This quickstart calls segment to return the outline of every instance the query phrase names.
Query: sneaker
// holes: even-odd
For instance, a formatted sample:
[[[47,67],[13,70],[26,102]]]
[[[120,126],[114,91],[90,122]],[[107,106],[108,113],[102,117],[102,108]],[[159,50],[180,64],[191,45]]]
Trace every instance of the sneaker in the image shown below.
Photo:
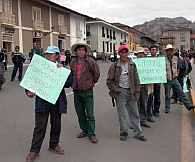
[[[89,139],[91,143],[96,144],[98,143],[98,138],[97,140],[96,136],[90,136]]]
[[[51,146],[48,150],[59,155],[64,155],[64,149],[59,145],[58,144],[55,148],[51,148]]]
[[[39,156],[39,154],[34,152],[30,152],[27,156],[26,158],[26,162],[34,162]]]

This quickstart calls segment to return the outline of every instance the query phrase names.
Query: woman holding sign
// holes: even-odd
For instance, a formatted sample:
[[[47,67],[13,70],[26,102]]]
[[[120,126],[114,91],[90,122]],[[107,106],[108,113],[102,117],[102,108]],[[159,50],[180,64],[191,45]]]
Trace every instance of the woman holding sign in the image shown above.
[[[61,92],[56,104],[52,104],[48,102],[37,96],[36,95],[35,104],[35,125],[32,142],[30,152],[27,156],[26,159],[27,162],[33,162],[39,155],[40,149],[45,136],[48,120],[48,119],[50,115],[51,130],[50,134],[49,151],[62,155],[64,154],[64,150],[62,148],[59,144],[61,131],[61,114],[66,113],[67,113],[67,104],[66,95],[64,89]],[[60,52],[58,47],[50,46],[46,50],[45,54],[45,58],[50,61],[56,63],[59,58],[59,54]],[[64,87],[67,88],[71,87],[72,81],[72,75],[70,74],[66,82]],[[35,94],[31,92],[26,90],[26,95],[31,98],[35,96]]]

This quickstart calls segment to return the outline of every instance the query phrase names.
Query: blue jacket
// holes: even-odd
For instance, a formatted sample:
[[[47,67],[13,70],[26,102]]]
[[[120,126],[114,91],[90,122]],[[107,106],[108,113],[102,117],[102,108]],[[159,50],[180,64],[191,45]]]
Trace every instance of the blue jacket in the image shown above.
[[[53,108],[57,108],[59,111],[59,113],[67,113],[67,100],[64,88],[68,88],[72,86],[73,79],[72,72],[71,73],[68,78],[60,95],[56,103],[57,104],[52,104],[44,100],[37,96],[36,95],[35,102],[35,112],[48,112]]]

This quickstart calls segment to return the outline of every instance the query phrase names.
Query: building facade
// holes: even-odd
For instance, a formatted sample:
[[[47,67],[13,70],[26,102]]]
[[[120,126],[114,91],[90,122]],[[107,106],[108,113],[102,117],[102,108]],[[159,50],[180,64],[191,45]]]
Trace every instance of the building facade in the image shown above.
[[[157,42],[156,41],[146,35],[145,33],[141,32],[134,28],[124,24],[118,23],[111,23],[114,25],[128,32],[129,42],[129,48],[131,52],[136,51],[138,47],[142,46],[143,47],[149,47],[153,44]]]
[[[114,53],[118,48],[120,44],[124,43],[128,43],[128,32],[113,25],[107,22],[99,20],[95,21],[88,21],[87,24],[86,29],[87,39],[87,43],[91,46],[92,50],[97,52],[97,56],[100,57],[104,55],[108,56]]]
[[[55,45],[62,49],[69,49],[72,44],[76,42],[85,41],[86,36],[85,28],[86,16],[69,9],[46,0],[0,0],[0,47],[7,49],[9,59],[11,53],[16,45],[20,46],[20,51],[27,55],[35,43],[39,46],[45,50],[48,45]],[[78,23],[79,25],[74,28],[74,25]]]
[[[161,39],[161,46],[164,47],[168,44],[173,44],[176,49],[183,50],[190,50],[191,41],[190,43],[191,37],[191,29],[187,28],[173,28],[175,29],[171,29],[164,31],[163,31]]]

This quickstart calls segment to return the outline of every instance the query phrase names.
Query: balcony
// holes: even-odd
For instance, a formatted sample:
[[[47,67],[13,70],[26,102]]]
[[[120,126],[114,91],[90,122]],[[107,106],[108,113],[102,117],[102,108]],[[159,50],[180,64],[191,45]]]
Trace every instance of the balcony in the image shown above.
[[[10,13],[1,12],[0,15],[0,24],[2,24],[10,26],[15,26],[16,24],[16,16],[14,14]]]
[[[39,31],[43,31],[44,29],[44,25],[43,21],[39,20],[34,20],[33,22],[33,26],[34,30]]]
[[[60,34],[68,34],[68,30],[67,26],[63,25],[58,25],[58,30]]]

